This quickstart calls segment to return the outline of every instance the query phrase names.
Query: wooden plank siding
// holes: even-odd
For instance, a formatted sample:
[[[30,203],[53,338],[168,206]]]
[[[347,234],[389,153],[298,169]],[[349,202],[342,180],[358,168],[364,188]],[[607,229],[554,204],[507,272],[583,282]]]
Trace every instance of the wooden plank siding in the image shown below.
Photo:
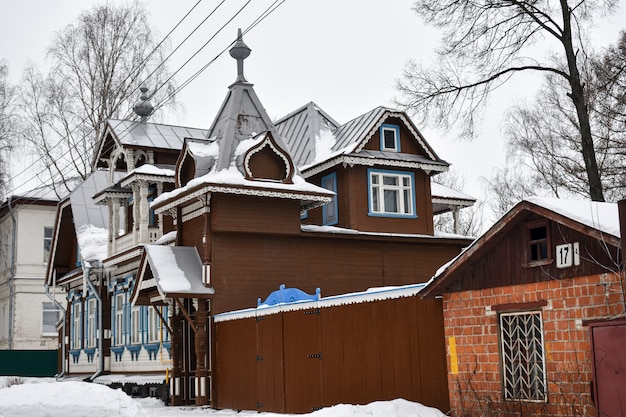
[[[248,409],[253,402],[259,411],[277,411],[289,413],[303,413],[340,403],[365,404],[373,401],[403,398],[445,410],[449,409],[441,300],[433,299],[423,300],[418,296],[400,298],[284,312],[258,317],[256,329],[250,328],[255,318],[239,319],[215,323],[216,333],[221,348],[216,352],[218,390],[215,402],[217,408]],[[264,344],[259,342],[264,336],[267,319],[282,325],[282,330],[272,326],[272,336],[278,336],[272,344],[273,350],[271,359],[264,356],[262,365],[257,367],[256,379],[252,377],[249,369],[241,370],[241,366],[228,366],[232,363],[249,363],[250,349],[243,349],[239,346],[244,341],[257,347],[257,357]],[[252,402],[248,396],[254,390],[250,387],[243,389],[234,383],[223,385],[221,381],[231,381],[245,378],[250,386],[257,384],[258,399]],[[260,387],[263,381],[270,381],[275,390],[268,396]],[[256,335],[257,342],[250,341],[251,335]],[[284,358],[282,362],[275,356],[282,354]]]
[[[252,410],[256,409],[257,397],[257,380],[256,376],[257,370],[256,353],[257,349],[256,338],[256,318],[249,318],[229,322],[215,323],[214,327],[215,341],[215,348],[214,357],[220,359],[215,361],[216,367],[213,373],[215,379],[213,396],[219,399],[219,408],[246,409]]]
[[[481,248],[474,257],[475,261],[465,263],[459,270],[459,274],[447,290],[451,292],[468,290],[472,290],[546,281],[571,277],[599,274],[616,268],[616,260],[619,259],[616,248],[610,245],[604,245],[602,241],[573,229],[561,223],[551,220],[546,220],[550,237],[549,247],[551,251],[550,259],[546,262],[531,265],[527,261],[527,229],[526,224],[539,218],[535,213],[526,217],[524,221],[514,224],[507,233],[503,233],[501,239],[493,239]],[[579,242],[581,260],[580,265],[561,269],[556,267],[555,256],[554,252],[556,245]]]
[[[278,289],[281,283],[313,294],[319,286],[324,296],[360,291],[373,287],[411,284],[425,282],[435,273],[436,269],[456,255],[467,241],[446,241],[427,239],[418,240],[388,238],[384,239],[365,236],[345,235],[330,235],[322,233],[303,233],[297,236],[278,236],[243,233],[214,233],[213,238],[211,272],[212,284],[218,297],[213,298],[212,314],[254,307],[256,299]]]
[[[369,209],[368,194],[368,167],[363,166],[345,167],[338,166],[330,170],[312,177],[307,180],[314,184],[321,185],[321,178],[334,171],[337,176],[337,194],[338,222],[337,226],[364,231],[431,235],[435,232],[432,220],[432,200],[419,197],[431,195],[430,184],[430,178],[424,171],[399,167],[394,169],[377,167],[384,170],[413,172],[415,181],[414,188],[417,218],[407,218],[372,216],[368,214]],[[310,210],[305,223],[310,224],[322,224],[322,207]]]

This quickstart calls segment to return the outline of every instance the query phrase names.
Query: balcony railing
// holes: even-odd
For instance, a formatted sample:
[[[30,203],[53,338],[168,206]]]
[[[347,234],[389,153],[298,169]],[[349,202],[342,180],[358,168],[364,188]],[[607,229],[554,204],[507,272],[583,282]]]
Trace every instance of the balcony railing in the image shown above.
[[[134,246],[133,241],[133,233],[127,233],[117,238],[117,251],[115,252],[120,252],[131,248]],[[153,243],[161,237],[159,227],[148,227],[148,242],[137,242],[140,243]]]

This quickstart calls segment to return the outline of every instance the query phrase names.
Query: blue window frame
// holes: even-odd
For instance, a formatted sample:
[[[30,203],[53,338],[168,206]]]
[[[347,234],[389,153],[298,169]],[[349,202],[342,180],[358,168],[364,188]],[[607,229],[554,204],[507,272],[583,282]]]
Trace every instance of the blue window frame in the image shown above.
[[[334,225],[338,223],[338,214],[337,197],[336,195],[332,197],[332,201],[324,205],[322,208],[323,225]],[[321,186],[326,189],[330,190],[337,193],[337,180],[336,173],[332,173],[321,178]]]
[[[368,201],[369,207],[368,214],[372,216],[391,217],[416,218],[415,193],[415,185],[414,174],[411,172],[395,171],[374,169],[368,169]]]
[[[382,124],[379,131],[380,141],[380,151],[388,151],[401,152],[400,141],[400,130],[399,126],[390,124]]]

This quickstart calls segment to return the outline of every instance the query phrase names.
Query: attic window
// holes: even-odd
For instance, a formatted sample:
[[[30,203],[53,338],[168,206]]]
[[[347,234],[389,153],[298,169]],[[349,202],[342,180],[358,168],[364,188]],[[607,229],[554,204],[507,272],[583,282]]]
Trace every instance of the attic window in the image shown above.
[[[527,246],[527,260],[528,264],[545,263],[551,259],[550,246],[550,239],[548,226],[546,221],[539,221],[526,224]]]
[[[381,151],[389,151],[400,152],[400,131],[399,126],[390,124],[383,124],[380,129],[380,147]]]

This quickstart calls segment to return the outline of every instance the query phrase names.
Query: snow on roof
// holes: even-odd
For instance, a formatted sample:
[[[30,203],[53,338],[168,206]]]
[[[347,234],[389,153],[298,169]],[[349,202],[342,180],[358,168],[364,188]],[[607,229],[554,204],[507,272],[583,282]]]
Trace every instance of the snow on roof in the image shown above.
[[[413,238],[434,238],[457,239],[463,239],[465,240],[470,239],[468,236],[444,232],[439,231],[435,231],[434,235],[401,233],[379,232],[371,232],[361,231],[354,229],[343,228],[335,226],[324,226],[308,224],[301,225],[301,230],[305,232],[312,232],[323,233],[340,234],[353,235],[374,236],[398,237]]]
[[[91,263],[95,261],[101,261],[107,257],[108,235],[107,229],[91,225],[83,224],[76,231],[80,254],[85,264],[84,266],[91,266]]]
[[[328,196],[329,201],[334,194],[333,192],[309,183],[301,176],[294,173],[292,178],[293,183],[289,184],[273,181],[256,181],[246,179],[241,172],[236,166],[232,165],[227,169],[221,170],[216,170],[215,165],[210,172],[202,176],[192,179],[183,187],[178,188],[170,192],[165,193],[154,199],[151,205],[157,205],[163,202],[173,199],[198,186],[205,185],[213,185],[221,188],[225,192],[229,192],[228,187],[240,187],[253,188],[276,191],[277,192],[291,192],[321,194]]]
[[[476,198],[437,183],[431,182],[431,194],[433,199],[438,198],[443,198],[447,199],[476,201]]]
[[[480,236],[459,254],[439,268],[427,283],[428,287],[441,276],[447,269],[480,241],[499,223],[526,201],[538,206],[549,210],[580,223],[616,237],[620,237],[619,217],[618,208],[616,203],[597,202],[586,200],[570,200],[553,198],[537,197],[528,197],[515,206],[489,229]]]
[[[418,294],[426,284],[420,283],[401,286],[391,286],[370,288],[365,291],[349,293],[326,297],[319,297],[319,301],[298,301],[290,303],[286,302],[273,305],[262,304],[256,308],[245,309],[218,314],[214,316],[214,321],[217,322],[275,314],[281,312],[336,306],[390,299],[414,296]]]
[[[202,282],[202,263],[195,247],[150,245],[145,245],[144,249],[158,288],[162,295],[165,296],[169,293],[212,294],[214,289],[205,287]]]
[[[175,170],[170,168],[160,167],[150,164],[144,164],[130,172],[129,175],[134,173],[139,174],[144,174],[164,176],[175,176]]]
[[[580,223],[616,237],[620,237],[620,233],[618,208],[616,203],[596,202],[588,200],[568,200],[552,198],[534,197],[525,198],[525,200],[539,206],[543,207],[563,216],[567,217]]]

